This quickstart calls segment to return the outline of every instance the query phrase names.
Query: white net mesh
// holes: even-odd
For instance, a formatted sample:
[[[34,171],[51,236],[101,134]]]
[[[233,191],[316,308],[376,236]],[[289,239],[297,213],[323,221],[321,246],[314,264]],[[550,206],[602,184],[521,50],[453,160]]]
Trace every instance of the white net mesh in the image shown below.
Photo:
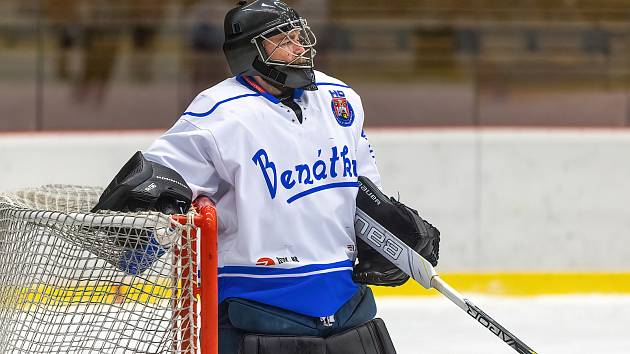
[[[196,328],[194,287],[196,283],[195,242],[191,233],[192,226],[175,223],[169,216],[158,213],[89,213],[103,189],[90,187],[52,185],[8,194],[0,194],[0,353],[196,353]]]

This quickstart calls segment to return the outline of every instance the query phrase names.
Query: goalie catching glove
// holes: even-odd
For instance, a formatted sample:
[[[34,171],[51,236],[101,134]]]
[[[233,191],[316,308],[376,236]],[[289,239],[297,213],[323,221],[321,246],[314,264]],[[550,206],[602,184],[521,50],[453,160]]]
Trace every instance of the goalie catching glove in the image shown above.
[[[132,157],[122,168],[107,187],[99,199],[99,201],[92,211],[106,210],[128,212],[156,211],[166,214],[185,214],[191,206],[192,192],[180,174],[165,166],[146,160],[142,153],[138,151]],[[137,230],[126,230],[122,233],[124,237],[116,235],[114,242],[122,249],[119,258],[115,263],[118,268],[132,275],[140,274],[150,267],[160,257],[166,252],[165,247],[161,245],[155,237],[154,232],[149,230],[141,229]]]
[[[392,197],[388,198],[384,193],[365,176],[359,176],[359,189],[356,201],[357,208],[361,210],[402,241],[411,247],[435,267],[439,257],[440,232],[429,223],[421,218],[416,210],[410,208]],[[410,277],[362,240],[357,237],[358,262],[354,267],[353,278],[356,283],[384,286],[398,286],[404,284]]]
[[[157,211],[167,214],[185,214],[191,205],[192,192],[179,173],[167,167],[147,160],[139,150],[131,158],[121,169],[102,194],[97,204],[92,211],[107,210],[128,212],[143,211]]]

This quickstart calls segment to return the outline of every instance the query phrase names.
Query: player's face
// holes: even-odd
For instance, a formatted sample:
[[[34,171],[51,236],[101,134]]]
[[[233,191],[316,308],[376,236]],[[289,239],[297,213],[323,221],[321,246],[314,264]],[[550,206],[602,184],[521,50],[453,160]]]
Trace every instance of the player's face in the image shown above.
[[[301,42],[300,43],[301,30],[297,28],[287,33],[282,33],[266,39],[263,43],[265,49],[269,56],[270,60],[293,64],[304,64],[307,60],[301,56],[306,50]]]

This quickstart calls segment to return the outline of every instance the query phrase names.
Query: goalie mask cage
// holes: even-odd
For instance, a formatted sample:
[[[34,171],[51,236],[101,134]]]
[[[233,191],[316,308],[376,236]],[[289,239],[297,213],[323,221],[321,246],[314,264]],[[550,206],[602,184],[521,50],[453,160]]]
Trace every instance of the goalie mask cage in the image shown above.
[[[170,216],[155,212],[126,213],[112,212],[89,213],[98,200],[103,188],[59,185],[52,185],[0,195],[0,353],[217,353],[217,331],[216,210],[211,206],[185,215]]]

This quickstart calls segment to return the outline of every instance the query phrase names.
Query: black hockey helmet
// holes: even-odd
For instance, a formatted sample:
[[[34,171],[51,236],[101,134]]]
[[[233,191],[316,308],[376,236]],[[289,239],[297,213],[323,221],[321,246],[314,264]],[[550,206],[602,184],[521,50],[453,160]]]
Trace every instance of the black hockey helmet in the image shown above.
[[[261,76],[273,84],[291,88],[302,88],[308,90],[316,90],[313,59],[316,53],[314,47],[316,40],[305,19],[301,18],[296,11],[280,0],[257,0],[248,5],[246,1],[240,1],[238,6],[228,12],[225,18],[225,41],[223,47],[232,75],[257,75]],[[303,47],[305,51],[290,62],[284,62],[272,60],[263,45],[269,38],[279,34],[289,35],[293,31],[299,32],[299,36],[292,36],[297,40],[290,40],[295,44]],[[278,44],[274,50],[282,50]]]

